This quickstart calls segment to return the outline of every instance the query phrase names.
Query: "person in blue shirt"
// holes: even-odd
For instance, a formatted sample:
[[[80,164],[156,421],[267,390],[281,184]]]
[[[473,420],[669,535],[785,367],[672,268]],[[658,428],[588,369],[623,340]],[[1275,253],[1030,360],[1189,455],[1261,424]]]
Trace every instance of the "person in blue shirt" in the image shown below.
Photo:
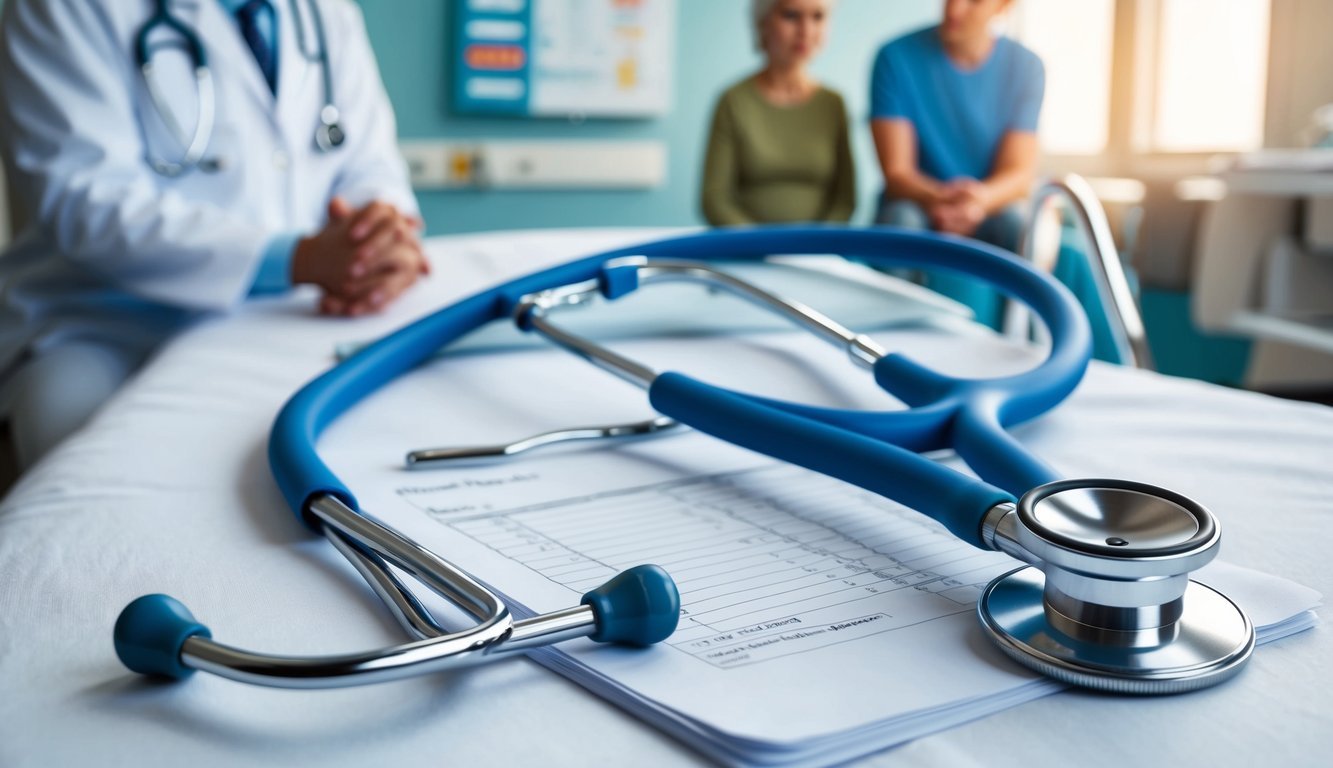
[[[992,21],[1010,7],[1012,0],[946,0],[941,24],[913,32],[884,45],[875,59],[871,91],[871,128],[886,186],[876,223],[931,230],[977,238],[1016,252],[1025,226],[1022,205],[1033,183],[1038,159],[1037,125],[1044,89],[1044,69],[1039,57],[1015,41],[991,32]]]

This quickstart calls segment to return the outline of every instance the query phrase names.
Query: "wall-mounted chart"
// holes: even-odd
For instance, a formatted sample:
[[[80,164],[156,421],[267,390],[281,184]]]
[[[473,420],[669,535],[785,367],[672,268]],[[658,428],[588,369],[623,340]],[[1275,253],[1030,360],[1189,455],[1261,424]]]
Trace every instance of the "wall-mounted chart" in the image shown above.
[[[646,117],[664,114],[670,108],[675,24],[675,0],[459,0],[454,37],[454,108],[461,113],[539,116]]]

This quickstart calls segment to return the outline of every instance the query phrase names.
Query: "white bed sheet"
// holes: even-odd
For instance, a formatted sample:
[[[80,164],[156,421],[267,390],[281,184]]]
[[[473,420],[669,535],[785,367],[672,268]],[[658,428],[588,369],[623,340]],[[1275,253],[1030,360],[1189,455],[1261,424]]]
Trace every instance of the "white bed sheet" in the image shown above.
[[[225,641],[275,652],[330,652],[397,642],[401,635],[329,545],[308,535],[286,511],[265,466],[265,442],[271,418],[289,393],[328,365],[334,344],[372,337],[483,285],[554,260],[652,236],[655,232],[607,230],[483,235],[436,239],[429,246],[436,274],[384,317],[338,322],[311,316],[309,295],[256,303],[236,315],[205,323],[174,342],[84,430],[27,475],[0,507],[0,766],[193,764],[351,766],[401,764],[684,764],[699,756],[546,670],[523,660],[393,684],[340,691],[300,692],[254,688],[200,674],[181,686],[146,682],[121,668],[110,644],[111,627],[121,607],[140,594],[163,590],[183,599]],[[1328,594],[1333,588],[1328,522],[1333,500],[1333,409],[1278,400],[1111,366],[1095,365],[1069,403],[1019,433],[1042,455],[1071,475],[1128,477],[1173,488],[1211,505],[1224,521],[1224,560],[1286,577]],[[1247,672],[1229,684],[1185,697],[1142,699],[1068,691],[866,758],[864,763],[930,765],[1325,764],[1333,726],[1333,638],[1319,627],[1260,649]],[[895,347],[949,370],[1013,360],[1020,352],[982,333],[918,329],[893,334]]]

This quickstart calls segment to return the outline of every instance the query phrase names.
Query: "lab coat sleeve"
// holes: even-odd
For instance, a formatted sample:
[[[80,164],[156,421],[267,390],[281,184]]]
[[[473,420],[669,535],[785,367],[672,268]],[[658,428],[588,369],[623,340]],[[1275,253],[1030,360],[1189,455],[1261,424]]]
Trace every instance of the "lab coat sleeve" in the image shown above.
[[[398,148],[395,115],[384,86],[359,6],[344,0],[321,5],[329,16],[336,14],[339,34],[331,35],[330,61],[333,72],[335,93],[341,108],[347,131],[343,162],[331,191],[331,196],[340,196],[356,207],[378,200],[390,203],[404,213],[419,216],[418,204],[412,191],[406,165]]]
[[[117,28],[111,5],[83,0],[5,0],[0,31],[0,91],[8,104],[0,112],[0,140],[9,162],[13,189],[28,213],[58,247],[50,258],[64,258],[100,275],[127,292],[160,303],[199,309],[222,309],[240,302],[248,292],[266,244],[274,234],[208,201],[189,199],[168,189],[146,163],[143,140],[134,105],[137,69],[125,42],[133,32]]]

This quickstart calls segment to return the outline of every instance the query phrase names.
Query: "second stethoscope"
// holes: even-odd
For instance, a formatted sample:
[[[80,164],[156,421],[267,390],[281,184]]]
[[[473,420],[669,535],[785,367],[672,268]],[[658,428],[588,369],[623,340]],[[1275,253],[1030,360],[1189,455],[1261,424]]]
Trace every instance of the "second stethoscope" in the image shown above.
[[[198,34],[170,11],[169,0],[156,0],[154,12],[140,28],[135,38],[134,54],[136,63],[144,79],[153,108],[184,150],[173,159],[156,156],[149,149],[146,159],[155,172],[168,177],[177,177],[193,170],[216,172],[223,168],[223,160],[207,155],[217,117],[216,89],[207,53]],[[325,28],[316,0],[309,0],[306,5],[314,35],[314,51],[307,46],[308,38],[304,20],[295,0],[290,0],[291,13],[302,56],[321,67],[323,98],[313,142],[319,151],[327,152],[341,146],[347,140],[339,109],[336,105]],[[193,131],[187,132],[171,107],[154,68],[154,56],[159,50],[171,47],[182,48],[188,56],[195,80],[198,108]],[[154,40],[154,33],[161,29],[171,30],[175,38]]]

